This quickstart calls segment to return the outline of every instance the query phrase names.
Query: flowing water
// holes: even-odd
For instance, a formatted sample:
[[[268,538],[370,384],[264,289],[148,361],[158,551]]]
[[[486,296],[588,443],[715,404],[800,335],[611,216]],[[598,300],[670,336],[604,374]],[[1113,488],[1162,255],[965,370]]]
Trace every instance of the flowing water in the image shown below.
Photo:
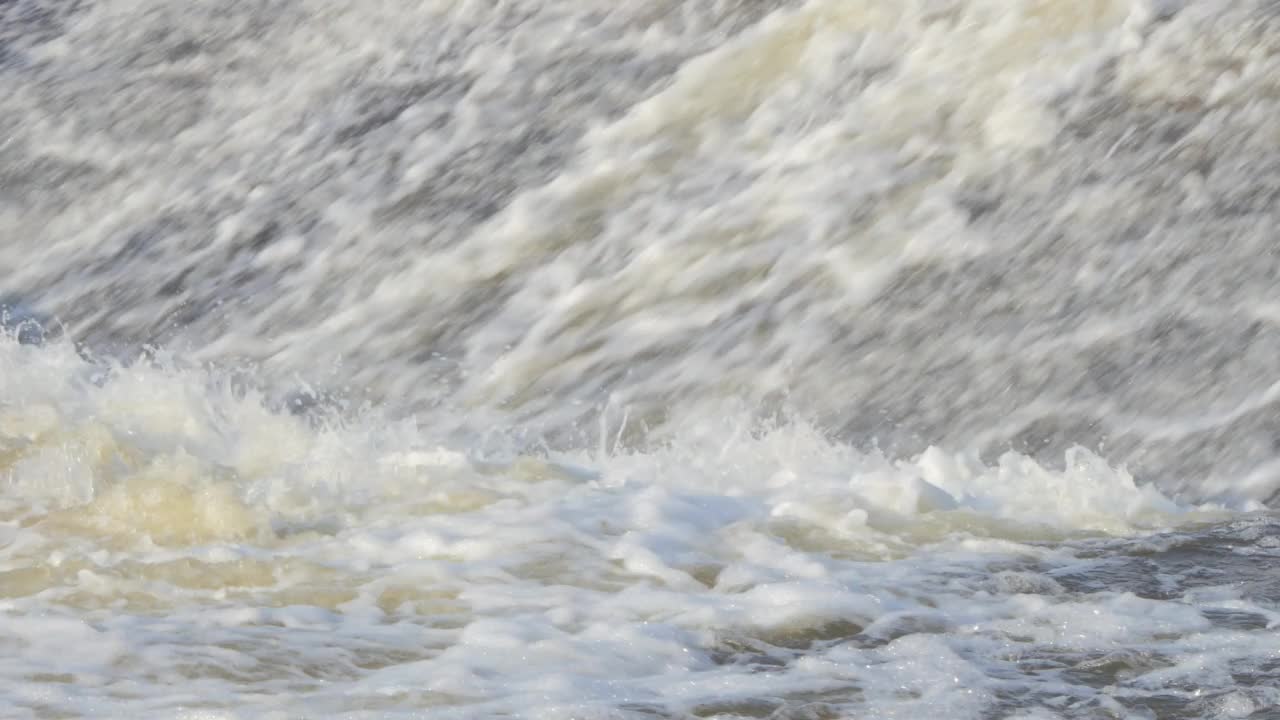
[[[1269,508],[1280,478],[1280,4],[1268,0],[0,0],[0,614],[0,716],[8,718],[777,718],[1280,718],[1280,518]]]

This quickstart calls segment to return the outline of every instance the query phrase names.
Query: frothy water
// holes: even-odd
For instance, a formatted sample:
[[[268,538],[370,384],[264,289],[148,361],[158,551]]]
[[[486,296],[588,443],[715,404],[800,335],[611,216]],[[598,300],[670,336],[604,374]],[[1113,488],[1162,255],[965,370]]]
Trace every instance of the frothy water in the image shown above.
[[[285,0],[223,3],[15,0],[0,12],[0,516],[0,714],[6,717],[1055,718],[1269,718],[1280,708],[1280,586],[1271,570],[1280,530],[1267,504],[1279,488],[1280,323],[1274,231],[1280,218],[1280,11],[1270,1],[963,0],[653,3]]]

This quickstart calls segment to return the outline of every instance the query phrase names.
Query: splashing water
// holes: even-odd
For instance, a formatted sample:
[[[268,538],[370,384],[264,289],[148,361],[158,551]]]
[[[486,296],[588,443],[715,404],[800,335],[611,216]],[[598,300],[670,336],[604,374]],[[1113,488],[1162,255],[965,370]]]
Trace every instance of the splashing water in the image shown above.
[[[1273,235],[1280,192],[1280,16],[1272,2],[963,0],[653,3],[284,0],[219,3],[17,0],[0,12],[0,462],[0,716],[13,717],[1021,718],[1264,717],[1278,706],[1280,589],[1267,569],[1280,536],[1267,502],[1280,488],[1275,426],[1280,328]]]

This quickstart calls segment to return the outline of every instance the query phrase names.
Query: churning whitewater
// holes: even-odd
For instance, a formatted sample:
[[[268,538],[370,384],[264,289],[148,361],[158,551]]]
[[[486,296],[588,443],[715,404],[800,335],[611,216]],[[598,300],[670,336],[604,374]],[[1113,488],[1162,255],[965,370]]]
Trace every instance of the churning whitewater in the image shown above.
[[[1280,520],[1269,506],[1280,487],[1280,5],[1268,0],[738,0],[615,2],[588,0],[13,0],[0,4],[0,657],[0,716],[10,718],[525,718],[603,720],[926,718],[1014,720],[1280,718]]]

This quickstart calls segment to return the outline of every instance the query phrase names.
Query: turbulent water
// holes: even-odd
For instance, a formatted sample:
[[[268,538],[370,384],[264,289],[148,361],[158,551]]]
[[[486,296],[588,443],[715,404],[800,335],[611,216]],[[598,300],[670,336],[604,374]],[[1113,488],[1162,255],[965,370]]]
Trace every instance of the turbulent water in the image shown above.
[[[1268,506],[1280,488],[1280,10],[1274,0],[488,0],[0,0],[0,716],[159,718],[919,719],[1280,718],[1280,518]]]

